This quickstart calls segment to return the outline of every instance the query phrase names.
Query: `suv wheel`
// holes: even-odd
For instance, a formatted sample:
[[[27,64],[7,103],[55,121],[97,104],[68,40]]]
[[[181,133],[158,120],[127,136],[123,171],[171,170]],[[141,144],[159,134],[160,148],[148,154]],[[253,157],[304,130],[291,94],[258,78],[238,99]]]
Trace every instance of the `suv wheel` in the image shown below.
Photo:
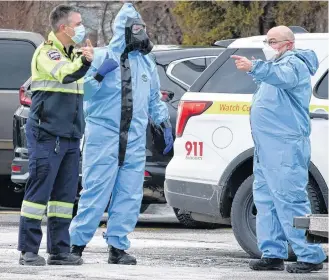
[[[203,222],[197,221],[192,218],[190,213],[180,213],[180,209],[176,208],[173,208],[175,214],[180,223],[184,225],[186,227],[192,229],[214,229],[219,227],[219,225],[218,224]]]
[[[232,225],[233,231],[236,238],[241,247],[252,257],[261,258],[261,253],[258,248],[257,244],[256,229],[256,218],[257,210],[255,206],[253,201],[252,188],[254,177],[253,175],[245,180],[241,185],[238,190],[235,196],[233,201],[231,213]],[[321,213],[321,199],[313,181],[310,179],[308,186],[308,191],[312,212],[314,214]],[[292,250],[291,246],[289,246],[289,260],[296,260],[296,257]]]

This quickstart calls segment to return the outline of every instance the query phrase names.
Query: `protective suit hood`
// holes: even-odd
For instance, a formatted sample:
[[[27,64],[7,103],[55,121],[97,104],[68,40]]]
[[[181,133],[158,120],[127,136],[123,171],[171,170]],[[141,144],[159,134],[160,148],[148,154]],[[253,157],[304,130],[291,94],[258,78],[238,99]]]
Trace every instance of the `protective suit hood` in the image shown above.
[[[128,17],[131,18],[137,18],[141,19],[141,15],[139,14],[131,3],[125,3],[120,10],[115,18],[112,29],[113,35],[113,36],[109,44],[109,47],[112,51],[116,52],[123,53],[126,47],[125,36],[125,28]]]
[[[313,76],[316,72],[319,66],[318,58],[313,50],[302,50],[298,49],[294,51],[295,55],[303,61],[306,65],[307,66],[310,73]]]
[[[294,55],[303,61],[307,67],[311,75],[313,76],[316,72],[319,66],[318,58],[313,50],[309,50],[295,49],[296,50],[288,51],[281,56],[278,60],[280,60],[285,57],[289,56]]]

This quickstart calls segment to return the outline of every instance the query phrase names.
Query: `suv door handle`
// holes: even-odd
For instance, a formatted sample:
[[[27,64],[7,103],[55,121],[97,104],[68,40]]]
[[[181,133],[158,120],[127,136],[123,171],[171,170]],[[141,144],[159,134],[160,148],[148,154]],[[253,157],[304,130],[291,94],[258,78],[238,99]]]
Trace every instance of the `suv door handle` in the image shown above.
[[[310,118],[313,119],[323,119],[328,120],[328,113],[317,113],[311,112],[310,114]]]

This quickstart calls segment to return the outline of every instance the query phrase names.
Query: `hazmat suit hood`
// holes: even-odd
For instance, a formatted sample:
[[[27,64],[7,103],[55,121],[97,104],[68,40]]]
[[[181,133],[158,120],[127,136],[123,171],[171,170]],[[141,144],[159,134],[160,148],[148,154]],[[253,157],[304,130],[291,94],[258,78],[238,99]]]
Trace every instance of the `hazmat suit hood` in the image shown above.
[[[113,36],[109,44],[109,48],[114,52],[123,53],[126,47],[125,36],[125,26],[128,18],[136,18],[141,19],[141,15],[139,14],[131,3],[125,3],[120,10],[115,18],[112,29],[113,35]]]
[[[314,76],[319,66],[318,58],[313,50],[304,50],[296,49],[298,50],[294,50],[295,55],[299,58],[305,63],[308,68],[311,75]]]
[[[285,57],[289,56],[294,55],[304,62],[308,69],[311,75],[314,76],[319,66],[318,58],[313,50],[305,50],[299,49],[295,49],[291,51],[288,51],[282,55],[279,59],[280,60]]]

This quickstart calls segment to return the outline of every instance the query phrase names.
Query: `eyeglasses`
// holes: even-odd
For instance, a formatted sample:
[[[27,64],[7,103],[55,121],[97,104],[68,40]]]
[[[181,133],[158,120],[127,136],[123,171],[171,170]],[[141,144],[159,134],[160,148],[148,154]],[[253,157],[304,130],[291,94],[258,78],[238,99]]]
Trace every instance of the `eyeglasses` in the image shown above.
[[[289,40],[283,40],[279,41],[271,40],[270,41],[264,40],[263,42],[265,45],[272,46],[277,44],[281,42],[287,42],[285,41],[292,42]]]

